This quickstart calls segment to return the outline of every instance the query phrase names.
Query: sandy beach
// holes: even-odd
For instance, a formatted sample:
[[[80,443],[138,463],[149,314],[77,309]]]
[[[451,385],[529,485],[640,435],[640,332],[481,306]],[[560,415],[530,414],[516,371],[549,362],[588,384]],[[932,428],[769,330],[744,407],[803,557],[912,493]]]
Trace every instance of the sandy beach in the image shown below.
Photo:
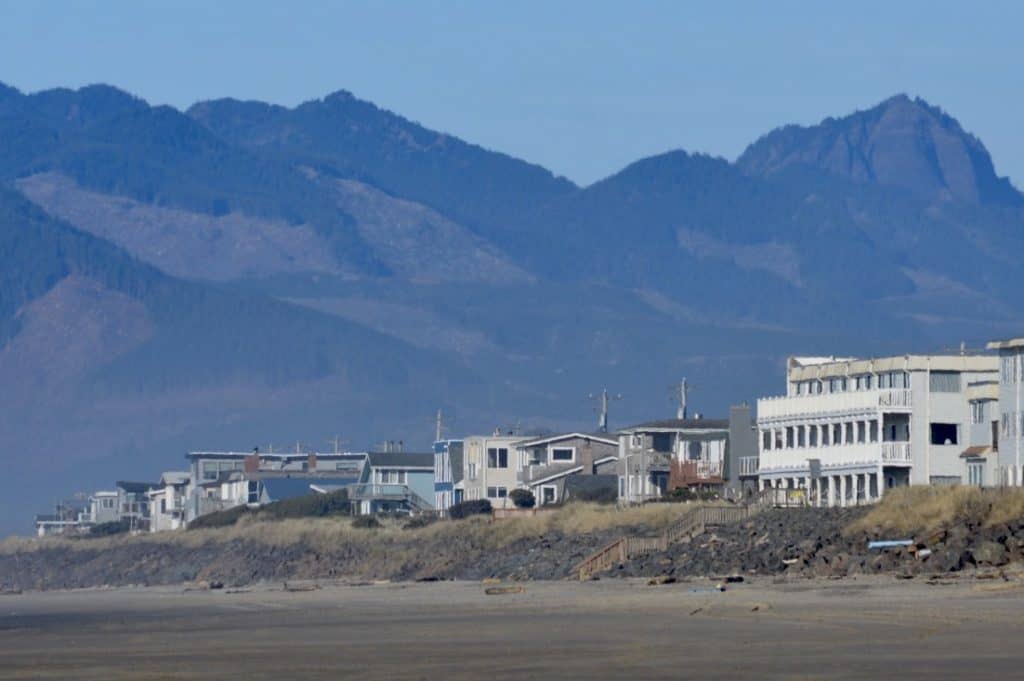
[[[1024,662],[1019,640],[1024,631],[1024,585],[994,580],[899,581],[886,577],[776,584],[769,580],[732,585],[722,594],[707,580],[656,586],[637,580],[525,583],[523,592],[488,596],[479,582],[362,585],[323,584],[313,591],[285,592],[280,585],[265,585],[243,592],[187,591],[179,587],[28,593],[0,597],[0,679],[334,679],[623,678],[916,679],[1015,678]]]

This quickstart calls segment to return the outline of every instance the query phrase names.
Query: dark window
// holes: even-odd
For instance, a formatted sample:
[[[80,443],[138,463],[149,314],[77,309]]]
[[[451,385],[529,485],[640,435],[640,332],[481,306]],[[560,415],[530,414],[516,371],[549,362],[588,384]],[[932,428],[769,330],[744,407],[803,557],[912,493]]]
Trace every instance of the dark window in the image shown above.
[[[994,419],[991,423],[991,437],[992,447],[993,451],[998,451],[999,431],[999,421]]]
[[[652,439],[652,447],[655,452],[672,452],[671,433],[654,433]]]
[[[551,451],[552,461],[574,461],[574,450],[570,448],[553,448]]]
[[[488,448],[488,468],[508,468],[508,450],[505,448]]]
[[[954,445],[958,444],[958,425],[954,423],[932,423],[930,426],[930,442],[934,445],[945,445],[947,444]]]

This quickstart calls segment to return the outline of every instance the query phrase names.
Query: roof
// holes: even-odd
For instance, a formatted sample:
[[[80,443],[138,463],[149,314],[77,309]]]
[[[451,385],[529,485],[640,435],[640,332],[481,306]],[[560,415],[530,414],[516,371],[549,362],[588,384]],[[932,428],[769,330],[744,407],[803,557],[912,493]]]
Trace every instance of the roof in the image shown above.
[[[369,465],[373,467],[393,467],[426,468],[433,470],[434,462],[434,453],[426,453],[387,452],[371,452],[367,454]]]
[[[583,469],[583,463],[567,463],[559,465],[548,465],[541,467],[542,470],[537,471],[537,477],[523,481],[528,485],[533,486],[578,473],[582,473]],[[595,466],[616,461],[618,456],[611,455],[597,458],[593,462]]]
[[[170,484],[173,485],[187,484],[190,479],[190,473],[183,471],[170,471],[162,473],[160,483],[164,485]]]
[[[159,483],[123,481],[119,481],[115,483],[118,488],[123,490],[128,493],[133,493],[135,494],[147,492],[150,488],[158,486]]]
[[[618,490],[618,476],[609,474],[600,474],[596,475],[586,475],[572,476],[565,481],[565,491],[567,494],[572,492],[593,491],[604,489],[609,489]]]
[[[994,350],[1014,349],[1024,347],[1024,337],[1017,337],[1003,340],[994,340],[986,344],[987,349]]]
[[[617,446],[618,442],[610,433],[592,433],[570,432],[566,433],[546,436],[530,440],[530,439],[517,443],[516,447],[531,447],[538,446],[567,439],[583,439],[595,441]]]
[[[918,355],[906,355],[866,359],[837,359],[833,361],[804,363],[804,358],[793,357],[788,361],[788,380],[806,380],[859,375],[891,371],[920,371],[931,370],[936,371],[981,372],[998,370],[998,357],[986,354],[956,354]]]
[[[728,419],[718,419],[693,418],[689,419],[669,419],[657,420],[638,424],[621,429],[618,433],[628,433],[638,431],[669,431],[692,430],[729,430],[729,423]]]
[[[982,458],[993,451],[991,446],[985,445],[983,446],[970,446],[961,453],[960,458]]]
[[[272,501],[277,501],[320,493],[313,489],[313,485],[319,486],[323,485],[342,486],[356,482],[354,478],[290,477],[278,477],[274,478],[263,478],[261,483]]]

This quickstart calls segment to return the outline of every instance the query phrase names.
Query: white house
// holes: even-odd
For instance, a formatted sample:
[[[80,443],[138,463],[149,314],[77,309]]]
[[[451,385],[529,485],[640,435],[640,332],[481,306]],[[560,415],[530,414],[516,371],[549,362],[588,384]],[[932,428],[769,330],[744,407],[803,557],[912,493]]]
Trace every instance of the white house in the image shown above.
[[[150,530],[154,532],[180,529],[186,526],[186,501],[191,478],[190,473],[182,471],[180,472],[166,472],[161,475],[159,484],[148,491],[150,511]]]
[[[822,505],[846,505],[875,501],[887,487],[911,484],[954,484],[962,481],[964,474],[963,454],[971,439],[972,417],[970,387],[998,379],[998,358],[986,355],[951,354],[947,355],[911,355],[874,359],[791,357],[787,364],[787,395],[758,400],[759,486],[802,490],[811,503]]]
[[[454,498],[466,501],[481,499],[488,499],[494,508],[510,508],[514,505],[507,495],[518,486],[518,464],[517,444],[525,439],[521,436],[495,434],[491,436],[471,436],[463,439],[463,472],[462,479],[454,485]]]

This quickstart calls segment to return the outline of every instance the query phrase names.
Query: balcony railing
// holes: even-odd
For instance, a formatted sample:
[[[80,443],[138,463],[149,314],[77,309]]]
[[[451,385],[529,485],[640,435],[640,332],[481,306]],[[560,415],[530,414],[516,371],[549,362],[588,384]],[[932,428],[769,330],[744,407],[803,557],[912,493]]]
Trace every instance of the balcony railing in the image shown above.
[[[758,400],[758,419],[774,419],[824,413],[871,412],[879,409],[904,410],[912,408],[912,392],[908,389],[878,389],[872,390],[763,398]]]
[[[698,461],[677,461],[672,463],[670,473],[669,488],[683,487],[696,484],[720,484],[723,480],[723,469],[721,461],[696,460]]]
[[[884,442],[882,445],[881,457],[883,462],[888,463],[894,463],[907,464],[911,463],[911,451],[909,442]]]
[[[739,474],[741,477],[750,476],[757,476],[759,465],[759,457],[754,456],[752,457],[740,457],[738,461],[739,465]]]

